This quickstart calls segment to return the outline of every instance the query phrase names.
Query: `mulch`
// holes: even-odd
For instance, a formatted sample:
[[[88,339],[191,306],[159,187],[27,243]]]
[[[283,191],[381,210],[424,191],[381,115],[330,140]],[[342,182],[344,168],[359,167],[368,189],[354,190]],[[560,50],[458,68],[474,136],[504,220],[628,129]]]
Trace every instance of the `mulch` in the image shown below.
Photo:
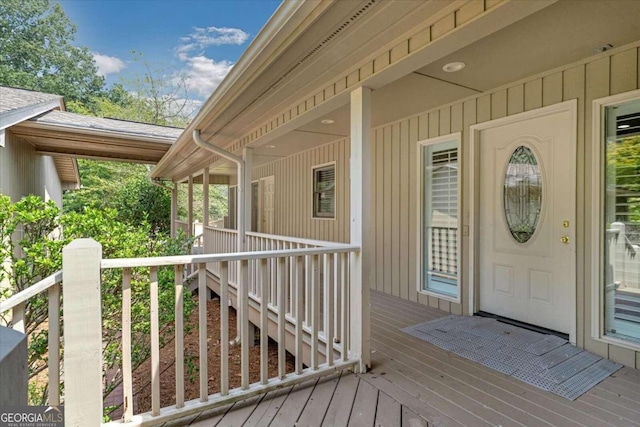
[[[197,303],[185,324],[193,326],[184,337],[185,371],[185,400],[195,399],[199,397],[199,343],[198,308]],[[219,300],[212,300],[207,302],[208,370],[208,389],[210,395],[220,391],[220,309]],[[175,341],[171,340],[160,352],[160,393],[161,407],[169,406],[175,404]],[[133,373],[134,413],[141,413],[151,410],[151,363],[148,359]],[[229,387],[232,389],[241,385],[241,345],[236,345],[229,348]],[[250,383],[258,382],[260,378],[260,351],[259,342],[249,350],[249,371]],[[269,378],[277,377],[278,372],[278,352],[277,343],[270,339],[268,352]],[[236,311],[230,307],[229,312],[229,338],[233,339],[236,335]],[[294,357],[287,352],[287,373],[294,371]]]

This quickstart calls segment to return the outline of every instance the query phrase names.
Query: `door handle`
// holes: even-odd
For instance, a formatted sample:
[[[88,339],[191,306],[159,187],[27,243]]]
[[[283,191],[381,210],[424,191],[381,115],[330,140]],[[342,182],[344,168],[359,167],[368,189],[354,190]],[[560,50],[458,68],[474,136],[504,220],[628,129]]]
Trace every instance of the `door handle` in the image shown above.
[[[565,244],[569,244],[570,238],[569,240],[569,236],[564,236],[560,238],[561,243]]]

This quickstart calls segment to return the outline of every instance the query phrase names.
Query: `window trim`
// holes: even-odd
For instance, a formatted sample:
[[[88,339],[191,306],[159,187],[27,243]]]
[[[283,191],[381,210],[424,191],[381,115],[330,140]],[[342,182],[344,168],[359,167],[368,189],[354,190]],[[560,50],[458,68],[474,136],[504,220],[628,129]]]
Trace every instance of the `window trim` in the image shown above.
[[[602,249],[603,241],[602,235],[604,216],[604,187],[603,182],[605,171],[604,165],[605,155],[605,146],[602,142],[605,137],[605,108],[609,106],[640,99],[640,89],[593,100],[592,105],[592,190],[593,195],[591,202],[592,223],[591,232],[591,330],[591,339],[636,351],[640,351],[640,344],[614,337],[606,336],[604,332],[604,300],[602,296],[604,289],[604,272],[602,266],[604,253]]]
[[[322,220],[335,221],[337,216],[338,209],[337,186],[337,174],[338,170],[336,161],[332,161],[324,163],[313,165],[311,168],[312,173],[311,186],[311,215],[313,220]],[[321,169],[327,169],[333,165],[334,171],[334,212],[332,216],[320,216],[316,215],[315,206],[315,198],[316,170]]]
[[[463,231],[462,216],[462,167],[463,163],[462,152],[462,132],[458,132],[418,141],[417,144],[417,169],[418,173],[417,198],[417,228],[419,235],[417,239],[417,260],[416,264],[417,290],[418,294],[432,296],[443,300],[460,304],[462,292],[461,293],[462,282],[461,278],[462,272],[462,235]],[[424,220],[423,222],[424,193],[423,158],[422,149],[427,146],[446,142],[454,142],[457,150],[458,162],[457,184],[458,192],[457,220],[458,234],[456,247],[457,255],[457,276],[456,281],[457,293],[456,297],[446,294],[424,289],[423,284],[425,270],[423,252]]]

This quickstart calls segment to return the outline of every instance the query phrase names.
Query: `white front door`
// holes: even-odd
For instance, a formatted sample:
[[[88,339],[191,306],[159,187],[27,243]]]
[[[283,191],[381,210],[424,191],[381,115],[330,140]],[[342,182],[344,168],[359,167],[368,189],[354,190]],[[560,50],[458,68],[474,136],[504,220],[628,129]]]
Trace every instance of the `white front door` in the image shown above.
[[[576,283],[575,230],[576,183],[575,164],[575,117],[572,109],[548,114],[541,109],[541,115],[531,114],[497,121],[495,126],[484,124],[484,129],[478,132],[480,156],[479,173],[479,238],[478,253],[480,286],[479,310],[565,333],[572,333],[575,326]]]
[[[274,234],[275,219],[274,198],[275,176],[269,176],[260,180],[261,192],[261,196],[260,198],[262,219],[261,221],[260,232],[268,234]]]

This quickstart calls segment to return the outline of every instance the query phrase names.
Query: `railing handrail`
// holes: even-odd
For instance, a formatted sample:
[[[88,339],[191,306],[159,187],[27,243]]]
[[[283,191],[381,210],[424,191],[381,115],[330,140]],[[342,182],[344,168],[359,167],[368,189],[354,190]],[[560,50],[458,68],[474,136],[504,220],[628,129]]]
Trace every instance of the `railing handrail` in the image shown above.
[[[263,251],[242,252],[219,254],[186,255],[176,256],[134,258],[103,259],[101,263],[101,269],[118,268],[132,268],[141,267],[164,266],[186,264],[201,264],[215,262],[224,262],[250,260],[266,258],[278,258],[296,256],[307,256],[360,251],[361,247],[354,245],[339,244],[334,246],[328,247]]]
[[[308,245],[314,245],[324,247],[347,247],[352,245],[346,243],[309,239],[286,236],[278,235],[274,235],[262,233],[254,232],[247,232],[246,235],[248,236],[269,239],[281,240],[286,241],[292,243],[296,243]]]
[[[177,223],[179,223],[183,224],[188,225],[188,222],[186,221],[175,219],[177,220],[173,220]]]
[[[62,282],[62,270],[60,270],[21,291],[13,295],[4,301],[0,302],[0,313],[3,313],[25,302],[41,292],[45,291],[54,285]]]
[[[338,242],[319,240],[301,238],[289,236],[270,234],[255,232],[246,232],[247,236],[266,239],[279,240],[293,243],[325,247],[326,246],[336,247],[341,246],[350,246],[350,244]],[[221,228],[209,226],[204,226],[204,229],[212,231],[233,234],[237,234],[237,230],[233,229]]]
[[[222,227],[216,227],[209,225],[205,225],[207,226],[203,226],[203,229],[208,230],[226,233],[233,234],[237,234],[237,230],[233,229],[230,229]]]

